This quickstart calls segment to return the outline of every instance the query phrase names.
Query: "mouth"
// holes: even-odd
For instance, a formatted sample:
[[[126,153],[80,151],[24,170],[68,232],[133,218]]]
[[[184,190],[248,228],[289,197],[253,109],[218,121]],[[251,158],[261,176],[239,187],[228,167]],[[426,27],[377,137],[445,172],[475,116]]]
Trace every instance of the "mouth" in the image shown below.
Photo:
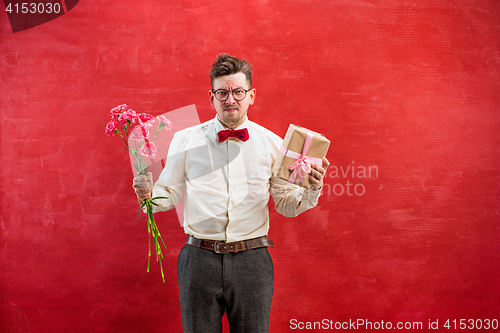
[[[224,111],[227,112],[237,112],[238,110],[238,108],[236,107],[228,107],[224,108]]]

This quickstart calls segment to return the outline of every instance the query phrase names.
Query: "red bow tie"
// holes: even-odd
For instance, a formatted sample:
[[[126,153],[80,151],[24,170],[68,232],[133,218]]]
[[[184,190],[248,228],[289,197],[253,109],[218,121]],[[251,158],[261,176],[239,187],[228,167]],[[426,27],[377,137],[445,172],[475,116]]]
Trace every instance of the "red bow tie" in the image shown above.
[[[219,142],[223,142],[227,140],[228,138],[232,137],[236,138],[241,141],[245,142],[249,139],[249,135],[248,131],[245,127],[244,129],[236,130],[223,130],[218,132],[218,138]]]

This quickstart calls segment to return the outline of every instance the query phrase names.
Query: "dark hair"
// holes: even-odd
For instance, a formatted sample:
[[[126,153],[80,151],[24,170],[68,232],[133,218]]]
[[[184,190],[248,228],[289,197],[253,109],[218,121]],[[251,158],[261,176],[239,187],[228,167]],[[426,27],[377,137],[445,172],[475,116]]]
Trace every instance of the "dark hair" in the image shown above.
[[[213,89],[213,81],[217,78],[223,76],[235,74],[240,72],[244,73],[249,84],[249,88],[253,87],[252,86],[252,68],[249,62],[243,59],[237,58],[224,53],[218,55],[216,62],[212,66],[210,70],[211,85]]]

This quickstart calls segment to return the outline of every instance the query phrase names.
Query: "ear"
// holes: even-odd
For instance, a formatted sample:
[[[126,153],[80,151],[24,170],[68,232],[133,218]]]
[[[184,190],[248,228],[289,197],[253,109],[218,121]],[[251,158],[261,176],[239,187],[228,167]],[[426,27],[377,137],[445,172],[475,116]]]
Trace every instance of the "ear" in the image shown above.
[[[249,91],[250,99],[250,103],[248,104],[253,105],[255,101],[256,92],[256,89],[254,88]]]
[[[211,89],[210,91],[209,89],[208,94],[208,96],[210,100],[211,105],[214,106],[214,96]]]

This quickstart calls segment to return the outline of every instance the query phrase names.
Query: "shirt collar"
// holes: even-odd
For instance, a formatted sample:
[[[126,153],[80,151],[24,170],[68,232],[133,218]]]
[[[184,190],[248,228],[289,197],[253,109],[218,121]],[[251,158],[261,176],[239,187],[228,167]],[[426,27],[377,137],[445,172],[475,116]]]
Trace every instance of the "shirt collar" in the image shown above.
[[[222,130],[226,130],[226,128],[222,124],[217,117],[216,115],[214,123],[216,132],[217,133]],[[249,122],[248,118],[246,115],[246,120],[240,125],[236,128],[235,129],[235,130],[239,129],[248,128]]]

